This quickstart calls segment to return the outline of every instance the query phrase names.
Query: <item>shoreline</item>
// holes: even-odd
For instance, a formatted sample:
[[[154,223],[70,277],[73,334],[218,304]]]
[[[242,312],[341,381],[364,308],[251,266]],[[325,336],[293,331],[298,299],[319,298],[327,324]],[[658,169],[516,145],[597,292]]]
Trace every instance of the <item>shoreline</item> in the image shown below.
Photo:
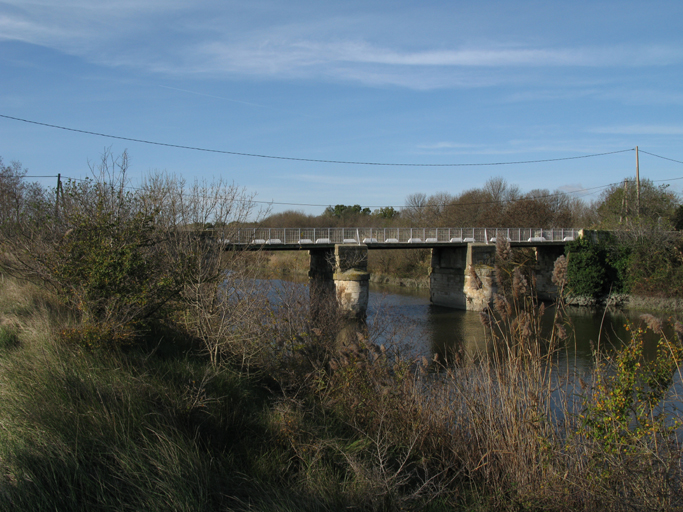
[[[609,296],[597,298],[585,297],[568,297],[566,300],[567,305],[577,307],[612,307],[625,310],[643,310],[665,312],[679,312],[683,311],[683,298],[673,297],[651,297],[626,294],[613,294]]]

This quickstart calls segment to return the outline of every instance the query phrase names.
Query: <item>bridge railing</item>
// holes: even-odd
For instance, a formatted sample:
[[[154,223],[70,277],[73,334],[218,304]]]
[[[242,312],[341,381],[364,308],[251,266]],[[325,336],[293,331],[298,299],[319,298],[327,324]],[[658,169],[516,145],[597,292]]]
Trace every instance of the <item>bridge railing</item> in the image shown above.
[[[542,229],[538,228],[362,228],[240,228],[231,238],[230,243],[262,245],[304,245],[353,243],[380,244],[469,243],[494,243],[499,239],[507,239],[513,242],[571,241],[578,238],[578,230],[573,228]]]

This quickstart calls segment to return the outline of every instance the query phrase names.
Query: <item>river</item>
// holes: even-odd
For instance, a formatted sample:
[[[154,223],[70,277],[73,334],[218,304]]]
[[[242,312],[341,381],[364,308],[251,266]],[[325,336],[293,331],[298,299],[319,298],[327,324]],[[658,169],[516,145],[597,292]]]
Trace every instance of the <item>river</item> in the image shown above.
[[[487,347],[485,330],[479,313],[448,308],[430,304],[428,289],[412,289],[396,286],[371,284],[368,317],[370,323],[377,322],[384,312],[399,319],[405,331],[400,341],[420,354],[432,356],[436,352],[440,357],[459,352],[472,361],[486,352]],[[561,360],[570,360],[575,368],[592,367],[594,350],[599,347],[607,351],[622,345],[631,336],[626,326],[630,324],[641,325],[640,316],[646,311],[619,310],[611,308],[588,308],[570,307],[565,310],[569,336],[561,350]],[[645,356],[653,356],[657,338],[649,330],[645,336]],[[548,303],[543,321],[544,328],[551,332],[554,313],[554,307]],[[661,319],[670,317],[659,312],[649,312]]]
[[[368,321],[376,343],[392,343],[404,352],[419,356],[426,356],[431,359],[436,352],[442,360],[452,358],[456,353],[470,361],[476,360],[487,351],[486,334],[478,313],[431,305],[429,299],[429,290],[371,283],[368,313]],[[619,346],[631,336],[625,325],[641,323],[640,317],[645,311],[569,307],[566,311],[569,337],[559,352],[560,362],[565,362],[576,369],[587,369],[593,366],[593,350],[599,347],[607,351]],[[649,330],[645,336],[645,355],[653,356],[657,338]],[[548,305],[543,321],[545,327],[549,332],[552,326],[554,313],[552,306]],[[305,286],[307,279],[296,279],[295,285]],[[669,318],[661,312],[653,312],[656,317]],[[284,284],[280,279],[270,282]]]

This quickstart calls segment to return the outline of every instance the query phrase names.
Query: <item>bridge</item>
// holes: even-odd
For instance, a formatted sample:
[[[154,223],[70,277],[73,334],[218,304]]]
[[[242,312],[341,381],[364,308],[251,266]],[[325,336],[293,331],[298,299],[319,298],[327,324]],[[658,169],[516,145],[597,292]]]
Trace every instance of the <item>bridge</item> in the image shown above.
[[[369,249],[424,248],[441,247],[446,244],[480,243],[495,244],[497,239],[507,239],[513,244],[535,244],[541,242],[565,242],[574,240],[579,234],[579,230],[571,228],[550,229],[532,228],[385,228],[358,227],[354,228],[240,228],[233,233],[223,243],[248,247],[252,249],[282,250],[311,249],[312,245],[316,247],[332,247],[338,244],[367,244]]]
[[[557,291],[551,279],[555,261],[564,253],[564,246],[583,235],[581,230],[570,228],[551,229],[531,228],[379,228],[357,227],[353,228],[240,228],[231,233],[229,239],[219,239],[225,246],[250,250],[308,250],[310,257],[309,275],[311,300],[316,302],[324,296],[335,295],[341,310],[352,316],[364,319],[368,303],[370,274],[367,269],[368,250],[408,249],[431,249],[430,282],[430,300],[432,304],[466,310],[483,311],[491,304],[496,288],[494,265],[497,240],[508,240],[511,247],[533,248],[536,256],[536,287],[540,299],[552,299]]]

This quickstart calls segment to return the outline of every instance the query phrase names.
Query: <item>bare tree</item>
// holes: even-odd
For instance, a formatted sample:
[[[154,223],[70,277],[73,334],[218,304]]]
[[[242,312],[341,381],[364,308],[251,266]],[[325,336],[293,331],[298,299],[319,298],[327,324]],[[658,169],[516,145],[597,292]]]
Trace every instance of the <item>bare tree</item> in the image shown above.
[[[401,213],[402,217],[417,225],[423,225],[423,222],[425,214],[424,210],[427,205],[427,196],[423,193],[415,193],[406,197],[404,209]]]

